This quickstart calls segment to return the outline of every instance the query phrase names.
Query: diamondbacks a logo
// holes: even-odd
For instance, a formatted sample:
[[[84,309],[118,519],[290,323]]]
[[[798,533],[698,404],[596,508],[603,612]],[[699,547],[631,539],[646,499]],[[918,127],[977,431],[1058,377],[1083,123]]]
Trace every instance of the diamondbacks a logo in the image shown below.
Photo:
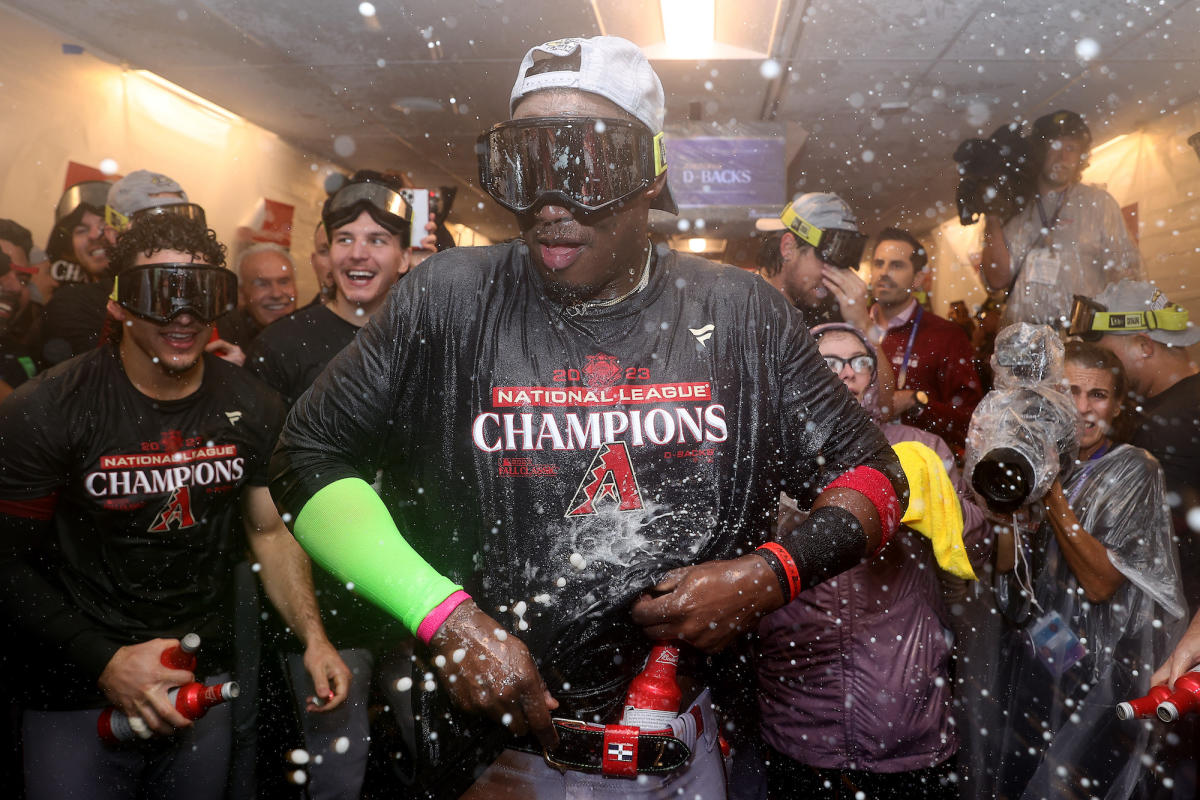
[[[688,328],[689,332],[695,337],[697,341],[702,347],[706,346],[706,342],[710,339],[716,327],[712,322],[699,328]]]
[[[619,511],[641,510],[643,503],[626,444],[621,440],[603,446],[598,450],[583,478],[564,517],[596,514],[597,503],[606,500],[616,504]]]
[[[605,354],[587,355],[587,362],[582,371],[586,383],[589,387],[599,389],[614,386],[621,375],[620,363],[616,357]]]
[[[149,529],[149,532],[166,532],[173,526],[177,529],[192,528],[196,523],[190,508],[190,492],[188,486],[180,486],[171,493],[165,505],[159,512]]]

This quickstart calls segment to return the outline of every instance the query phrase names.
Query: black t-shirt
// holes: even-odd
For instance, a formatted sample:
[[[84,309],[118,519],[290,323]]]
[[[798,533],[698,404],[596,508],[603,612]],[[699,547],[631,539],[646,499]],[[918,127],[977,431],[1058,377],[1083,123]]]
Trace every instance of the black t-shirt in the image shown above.
[[[37,370],[33,355],[20,341],[6,335],[0,335],[0,379],[14,389],[36,374]]]
[[[809,304],[802,299],[795,304],[796,308],[803,313],[805,321],[809,329],[821,324],[844,322],[844,318],[838,302],[832,293],[826,291],[815,303]]]
[[[201,666],[207,673],[228,664],[232,619],[227,610],[230,566],[243,552],[245,542],[237,524],[242,487],[266,485],[266,466],[285,411],[279,395],[244,370],[205,354],[203,384],[190,397],[175,401],[156,401],[138,392],[127,377],[113,345],[106,345],[56,367],[21,387],[0,408],[0,518],[7,542],[35,530],[43,540],[15,542],[25,553],[17,564],[7,560],[0,602],[27,627],[42,619],[29,655],[48,659],[59,649],[76,666],[74,680],[44,688],[55,695],[44,700],[65,707],[99,701],[94,681],[116,648],[161,636],[178,637],[192,630],[202,635]],[[49,588],[29,585],[32,560],[40,563]],[[50,523],[40,528],[21,527],[21,523],[41,516]]]
[[[281,393],[289,404],[293,403],[312,383],[332,358],[353,340],[361,328],[350,324],[323,305],[312,305],[267,326],[248,349],[245,366]],[[318,565],[313,566],[314,585],[327,635],[338,648],[377,646],[404,635],[403,627],[388,614],[345,588],[343,582]]]
[[[245,367],[281,393],[290,406],[314,381],[332,358],[354,340],[360,329],[344,320],[324,305],[313,305],[300,310],[268,326],[255,338],[246,352]]]
[[[250,343],[263,329],[248,311],[243,308],[238,308],[223,315],[216,320],[219,337],[224,340],[245,349]]]
[[[393,289],[386,304],[293,407],[272,463],[272,494],[293,515],[322,487],[345,477],[381,478],[381,495],[413,545],[437,570],[465,584],[480,606],[528,644],[565,716],[607,712],[620,703],[628,678],[643,665],[649,642],[628,615],[631,603],[671,568],[739,555],[766,539],[782,487],[807,507],[829,481],[854,465],[871,463],[903,487],[898,464],[885,439],[819,355],[801,317],[774,288],[749,273],[671,252],[657,260],[647,287],[621,303],[577,315],[548,299],[523,243],[516,242],[485,248],[453,248],[422,263]]]
[[[1200,507],[1200,373],[1182,379],[1164,391],[1142,403],[1142,410],[1136,419],[1136,429],[1131,443],[1148,451],[1158,460],[1163,469],[1176,537],[1179,544],[1184,587],[1190,610],[1195,613],[1200,604],[1200,538],[1187,524],[1187,514],[1190,509]]]
[[[95,348],[99,342],[107,316],[107,300],[112,290],[112,280],[97,282],[65,284],[56,289],[46,306],[42,328],[42,358],[46,364],[53,365]]]

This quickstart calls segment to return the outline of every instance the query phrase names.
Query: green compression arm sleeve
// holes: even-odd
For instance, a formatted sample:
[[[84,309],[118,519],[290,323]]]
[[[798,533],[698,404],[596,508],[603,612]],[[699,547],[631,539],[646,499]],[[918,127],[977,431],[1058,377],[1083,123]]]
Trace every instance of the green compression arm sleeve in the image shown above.
[[[435,570],[406,542],[381,499],[366,482],[358,478],[344,478],[327,485],[312,496],[297,515],[294,526],[295,537],[312,558],[339,578],[353,583],[355,591],[381,607],[397,618],[414,634],[426,616],[461,588]]]

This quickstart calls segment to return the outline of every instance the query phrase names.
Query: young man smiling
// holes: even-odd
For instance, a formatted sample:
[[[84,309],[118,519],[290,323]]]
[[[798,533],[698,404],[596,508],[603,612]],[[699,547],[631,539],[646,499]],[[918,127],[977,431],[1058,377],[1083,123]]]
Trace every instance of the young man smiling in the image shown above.
[[[269,597],[306,643],[305,666],[328,711],[343,702],[350,674],[325,636],[312,587],[309,561],[288,533],[264,485],[267,460],[284,412],[278,396],[239,368],[205,352],[216,316],[232,307],[237,279],[224,267],[224,249],[199,221],[173,215],[148,218],[123,235],[111,253],[117,279],[107,310],[117,323],[117,339],[62,364],[21,387],[0,406],[0,613],[18,632],[18,643],[6,655],[25,675],[23,737],[28,798],[167,796],[179,798],[221,798],[230,752],[230,707],[221,705],[193,725],[168,700],[168,690],[194,680],[227,681],[232,663],[231,565],[244,546],[235,523],[240,519]],[[122,709],[145,742],[121,747],[105,746],[96,735],[97,718],[106,703]],[[197,672],[166,668],[159,656],[188,632],[200,633],[203,643]]]
[[[388,292],[408,270],[410,256],[407,243],[411,212],[400,191],[403,187],[394,179],[374,171],[363,170],[354,174],[349,181],[327,199],[322,211],[323,226],[327,232],[334,294],[326,302],[312,304],[283,319],[262,332],[248,349],[246,367],[282,394],[290,405],[309,387],[331,359],[354,339],[358,332],[382,306]]]
[[[411,212],[397,180],[374,171],[360,171],[328,198],[322,210],[322,228],[327,230],[334,293],[327,301],[312,304],[264,329],[249,348],[246,367],[283,394],[289,404],[295,403],[337,353],[350,344],[382,306],[390,290],[408,270],[410,255],[408,244]],[[304,717],[302,729],[308,751],[330,753],[336,741],[344,739],[348,745],[309,767],[310,789],[314,797],[357,797],[366,774],[369,740],[368,703],[372,678],[395,671],[394,660],[383,646],[403,639],[403,630],[391,617],[347,590],[344,582],[317,568],[313,577],[326,614],[325,623],[356,678],[343,712],[333,717]],[[287,652],[298,706],[303,706],[309,691],[301,679],[303,666],[299,653]],[[411,725],[411,720],[397,707],[397,717],[401,725]],[[286,652],[296,649],[287,636],[281,647]],[[406,697],[390,699],[390,704],[398,706]]]

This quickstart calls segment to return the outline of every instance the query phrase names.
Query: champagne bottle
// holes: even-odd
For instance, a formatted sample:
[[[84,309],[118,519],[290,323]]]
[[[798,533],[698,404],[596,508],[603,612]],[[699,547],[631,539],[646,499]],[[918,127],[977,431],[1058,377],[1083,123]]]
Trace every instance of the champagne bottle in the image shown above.
[[[676,679],[679,651],[677,647],[664,641],[658,641],[652,648],[645,668],[632,681],[626,696],[621,724],[636,727],[642,730],[660,730],[670,727],[670,723],[678,716],[682,695]]]
[[[198,663],[197,654],[201,642],[200,637],[195,633],[188,633],[181,640],[179,644],[163,651],[160,660],[163,665],[169,668],[184,670],[195,672]]]
[[[239,688],[236,682],[231,681],[210,686],[195,682],[171,689],[168,694],[168,698],[181,715],[191,720],[197,720],[204,716],[210,708],[237,697],[239,693]],[[107,742],[126,742],[141,738],[149,738],[149,734],[142,734],[135,729],[127,715],[113,706],[109,706],[102,711],[97,723],[98,737]]]

